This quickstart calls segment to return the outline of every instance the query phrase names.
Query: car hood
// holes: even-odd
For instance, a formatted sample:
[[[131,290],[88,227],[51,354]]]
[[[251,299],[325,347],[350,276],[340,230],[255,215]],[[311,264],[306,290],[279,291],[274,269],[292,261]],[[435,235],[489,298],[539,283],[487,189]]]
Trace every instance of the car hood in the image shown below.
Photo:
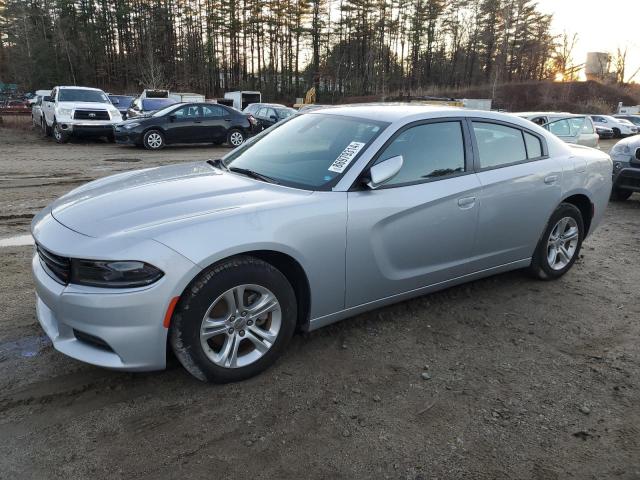
[[[113,105],[105,103],[91,102],[58,102],[57,106],[60,108],[75,109],[80,109],[103,110],[109,110],[110,107],[113,107]]]
[[[313,192],[294,189],[259,181],[236,174],[222,171],[205,162],[173,165],[123,173],[91,182],[66,194],[51,205],[51,213],[58,222],[75,231],[91,237],[102,237],[132,232],[151,238],[154,227],[163,226],[171,222],[191,221],[222,213],[243,213],[284,203],[297,201]]]

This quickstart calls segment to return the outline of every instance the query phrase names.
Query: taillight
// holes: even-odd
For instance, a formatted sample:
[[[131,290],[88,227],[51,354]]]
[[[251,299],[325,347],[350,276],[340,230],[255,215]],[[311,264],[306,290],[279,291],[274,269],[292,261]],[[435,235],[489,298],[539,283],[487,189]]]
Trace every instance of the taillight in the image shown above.
[[[248,119],[251,125],[255,125],[257,124],[257,120],[251,115],[248,115]]]

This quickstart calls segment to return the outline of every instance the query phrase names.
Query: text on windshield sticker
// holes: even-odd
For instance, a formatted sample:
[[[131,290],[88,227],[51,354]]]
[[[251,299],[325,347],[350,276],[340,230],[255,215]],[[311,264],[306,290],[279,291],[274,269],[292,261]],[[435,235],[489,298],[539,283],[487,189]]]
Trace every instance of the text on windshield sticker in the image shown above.
[[[355,157],[358,153],[365,145],[365,143],[359,142],[351,142],[342,152],[331,165],[327,170],[338,173],[342,173]]]

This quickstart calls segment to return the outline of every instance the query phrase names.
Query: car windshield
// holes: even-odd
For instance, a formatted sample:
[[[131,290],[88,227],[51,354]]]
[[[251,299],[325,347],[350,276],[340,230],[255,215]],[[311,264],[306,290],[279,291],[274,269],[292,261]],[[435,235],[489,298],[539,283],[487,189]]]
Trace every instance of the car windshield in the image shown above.
[[[142,99],[142,109],[145,111],[153,111],[161,109],[168,106],[176,104],[176,100],[172,99],[165,98],[161,99],[147,99]]]
[[[278,118],[283,119],[287,118],[291,116],[296,113],[296,110],[288,108],[277,108],[276,110],[278,117]]]
[[[58,101],[65,102],[78,102],[101,103],[111,103],[105,93],[97,90],[71,89],[60,89],[58,97]]]
[[[109,96],[109,98],[114,105],[117,105],[122,108],[125,107],[125,108],[130,106],[134,99],[134,97],[126,96],[113,95]]]
[[[232,170],[236,168],[251,171],[274,180],[279,184],[310,190],[327,190],[331,188],[365,148],[387,127],[389,123],[343,116],[320,114],[308,114],[293,117],[261,135],[229,154],[224,160],[225,165]]]

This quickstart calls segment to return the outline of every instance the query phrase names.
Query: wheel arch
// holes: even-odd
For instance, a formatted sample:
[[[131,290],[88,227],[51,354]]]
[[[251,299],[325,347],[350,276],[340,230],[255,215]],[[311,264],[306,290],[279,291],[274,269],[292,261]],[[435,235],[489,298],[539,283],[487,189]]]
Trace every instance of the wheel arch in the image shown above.
[[[295,292],[297,304],[297,329],[303,331],[308,331],[311,306],[311,291],[308,277],[300,262],[290,255],[281,251],[266,249],[255,249],[238,252],[219,258],[205,267],[193,278],[188,283],[180,294],[180,299],[187,292],[193,282],[197,281],[201,274],[214,265],[227,261],[232,258],[240,256],[252,256],[270,264],[282,272],[290,283]]]
[[[575,193],[563,199],[561,203],[568,203],[573,205],[580,210],[582,216],[584,229],[584,235],[585,239],[589,233],[594,214],[594,205],[590,198],[585,193]]]

